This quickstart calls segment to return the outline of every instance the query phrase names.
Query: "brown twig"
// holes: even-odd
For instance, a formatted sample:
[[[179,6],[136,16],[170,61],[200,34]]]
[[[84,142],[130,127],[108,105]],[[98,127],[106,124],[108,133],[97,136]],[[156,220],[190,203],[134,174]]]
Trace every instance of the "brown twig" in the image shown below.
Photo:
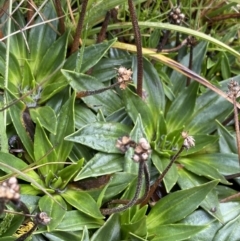
[[[189,59],[189,63],[188,67],[191,71],[192,70],[192,66],[193,56],[193,47],[191,44],[190,48]],[[191,78],[189,77],[187,77],[186,86],[189,86],[190,84]]]
[[[236,138],[237,144],[238,154],[239,166],[240,164],[240,131],[239,127],[238,112],[236,97],[237,96],[233,96],[233,99],[234,113],[235,128],[236,134]]]
[[[225,14],[218,16],[213,17],[208,19],[209,23],[211,24],[213,22],[217,22],[222,21],[227,19],[236,18],[240,18],[240,13],[233,13],[229,14]]]
[[[238,198],[240,197],[240,191],[239,193],[232,195],[226,198],[220,200],[220,203],[222,203],[230,201],[233,199]]]
[[[144,171],[144,161],[141,161],[139,164],[138,177],[136,190],[134,196],[126,205],[118,207],[112,208],[101,209],[101,213],[104,215],[111,215],[109,214],[120,212],[125,210],[133,206],[137,202],[138,198],[139,195],[141,190],[142,184],[142,175]]]
[[[64,16],[63,18],[64,14],[62,10],[61,1],[59,0],[55,0],[55,6],[57,14],[57,15],[59,18],[59,29],[61,34],[64,34],[65,30],[65,20]]]
[[[168,30],[166,32],[165,31],[162,39],[159,43],[157,47],[157,52],[156,50],[157,53],[162,52],[163,52],[163,49],[167,42],[171,32],[172,31]]]
[[[137,19],[135,10],[134,5],[132,0],[128,0],[128,4],[132,22],[134,32],[136,48],[137,48],[137,93],[142,99],[142,94],[143,76],[143,62],[142,47],[141,36],[139,27]]]
[[[99,43],[103,42],[106,36],[104,35],[106,35],[107,27],[109,23],[111,15],[110,11],[107,11],[106,16],[105,14],[105,18],[102,24],[101,29],[97,37],[97,43]]]
[[[137,200],[135,204],[141,204],[146,198],[150,189],[150,175],[147,164],[145,163],[144,162],[144,167],[145,183],[145,190],[144,194],[141,198]],[[108,203],[111,204],[126,204],[130,202],[130,200],[124,199],[115,199]]]
[[[33,7],[34,3],[33,0],[29,0],[28,2],[27,0],[27,21],[29,26],[30,26],[34,23],[33,22],[34,8]]]
[[[70,54],[72,54],[78,50],[79,46],[79,41],[81,36],[83,25],[84,20],[86,12],[88,1],[89,0],[83,0],[82,3],[81,13],[80,14],[77,27],[76,30],[76,31],[72,45],[71,49]]]
[[[162,173],[155,182],[150,188],[150,191],[149,191],[147,196],[143,202],[142,202],[141,206],[142,206],[146,205],[153,194],[159,185],[162,181],[165,176],[175,161],[183,150],[184,150],[185,146],[183,145],[182,145],[178,152],[173,156],[170,162],[163,172]]]

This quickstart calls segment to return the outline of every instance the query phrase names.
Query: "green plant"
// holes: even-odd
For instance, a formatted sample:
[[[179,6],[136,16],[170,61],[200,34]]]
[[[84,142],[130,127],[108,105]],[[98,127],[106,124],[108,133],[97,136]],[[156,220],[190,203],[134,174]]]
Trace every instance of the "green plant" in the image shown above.
[[[9,137],[17,134],[20,142],[15,137],[13,145],[23,145],[7,153],[2,149],[0,156],[1,181],[6,180],[11,176],[17,175],[21,188],[21,202],[25,204],[31,213],[46,212],[51,219],[47,226],[39,226],[32,236],[32,240],[155,240],[219,240],[223,234],[225,240],[237,240],[238,234],[230,236],[239,221],[239,197],[227,203],[219,202],[238,192],[233,188],[228,188],[232,181],[228,180],[228,176],[239,171],[237,150],[231,125],[223,125],[233,111],[232,100],[226,92],[230,79],[238,81],[239,77],[234,69],[238,66],[236,58],[240,57],[236,43],[230,41],[235,28],[231,29],[228,37],[224,36],[224,28],[220,26],[204,27],[207,18],[199,17],[195,23],[192,16],[202,16],[206,6],[212,2],[192,1],[182,1],[183,10],[193,27],[200,23],[200,31],[181,26],[156,21],[157,16],[164,22],[170,9],[159,0],[147,6],[153,12],[149,21],[146,4],[152,1],[134,1],[138,19],[148,20],[144,22],[138,22],[142,36],[143,74],[137,72],[141,56],[135,57],[136,49],[131,43],[129,36],[132,24],[126,21],[127,12],[127,1],[104,1],[83,1],[87,4],[85,20],[79,32],[83,42],[81,50],[71,53],[72,29],[68,29],[59,36],[57,31],[58,27],[57,15],[54,4],[50,1],[41,3],[38,7],[43,7],[26,36],[26,43],[21,34],[12,35],[9,50],[4,42],[0,42],[0,73],[3,77],[7,67],[9,84],[5,85],[2,77],[0,83],[8,103],[2,107],[8,114],[5,134]],[[168,194],[161,199],[158,195],[162,188],[157,184],[145,203],[149,180],[146,179],[142,188],[136,191],[136,185],[142,182],[139,169],[144,164],[133,162],[134,149],[141,138],[145,138],[150,144],[152,151],[145,165],[145,177],[149,168],[150,182],[155,182],[168,165],[172,157],[179,151],[180,156],[175,156],[174,163],[163,178],[164,191]],[[175,39],[175,31],[185,35],[195,36],[199,42],[189,53],[182,45],[177,53],[166,56],[147,47],[157,46],[160,34],[159,29],[167,29],[170,33],[167,48]],[[101,30],[96,24],[101,22],[105,14],[119,3],[120,7],[118,15],[123,22],[111,22],[106,30],[113,37],[106,41],[96,44],[93,39]],[[4,240],[15,240],[14,235],[24,221],[21,215],[10,216],[2,210],[1,234]],[[116,70],[121,66],[132,69],[133,81],[124,89],[119,88],[119,84],[112,84],[119,76]],[[12,22],[11,33],[27,25],[24,9],[18,8],[12,16],[18,24]],[[68,28],[71,19],[68,15],[74,8],[81,9],[76,1],[68,1],[73,8],[68,9],[66,1],[58,1],[66,14],[64,23]],[[181,134],[184,130],[194,137],[196,145],[184,150],[183,140]],[[122,153],[116,145],[118,139],[128,135],[133,143]],[[119,213],[115,213],[121,203],[130,203],[131,207]],[[1,20],[3,24],[3,33],[7,35],[7,28],[4,23],[9,17],[3,13]],[[207,52],[216,52],[216,62],[205,56]],[[227,7],[219,5],[221,10],[228,12],[235,3],[231,3]],[[211,18],[216,17],[219,11],[207,12]],[[114,36],[126,37],[126,42],[119,42]],[[1,138],[1,146],[7,146],[6,139]],[[139,191],[145,198],[136,201]],[[216,33],[213,38],[207,34],[209,30]],[[161,16],[157,11],[158,7],[165,11]],[[136,79],[142,79],[143,83],[142,89]],[[44,15],[45,23],[38,26],[34,25],[41,22]],[[6,65],[5,53],[9,58],[9,65]],[[192,69],[187,68],[191,57]],[[17,209],[17,207],[8,205],[8,209]],[[108,213],[103,213],[106,208],[112,210]],[[187,86],[187,78],[193,79]],[[221,78],[215,77],[219,70]],[[102,214],[112,214],[108,218]],[[137,44],[140,36],[136,35]],[[52,20],[48,25],[46,20]]]

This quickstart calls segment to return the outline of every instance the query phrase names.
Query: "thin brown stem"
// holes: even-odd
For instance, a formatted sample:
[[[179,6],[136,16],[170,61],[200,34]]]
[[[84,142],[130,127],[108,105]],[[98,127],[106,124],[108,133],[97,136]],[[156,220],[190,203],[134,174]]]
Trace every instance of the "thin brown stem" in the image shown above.
[[[145,182],[145,190],[144,194],[141,198],[137,200],[136,204],[139,204],[143,202],[147,197],[150,190],[150,175],[146,161],[144,164],[144,168]]]
[[[134,33],[135,38],[135,42],[137,50],[137,93],[142,99],[142,94],[143,76],[143,62],[142,47],[141,36],[139,27],[137,19],[135,10],[134,5],[132,0],[128,0],[129,9],[131,17]]]
[[[27,21],[29,26],[30,26],[34,23],[33,22],[34,8],[33,7],[34,3],[33,0],[28,0],[27,3],[27,10],[28,8],[27,13]]]
[[[61,34],[64,34],[65,30],[65,18],[63,17],[64,15],[61,4],[61,1],[59,0],[55,0],[55,6],[57,14],[57,15],[59,18],[59,30]]]
[[[235,95],[233,98],[234,114],[235,127],[236,135],[237,146],[238,152],[239,166],[240,164],[240,131],[239,127],[238,112],[236,97]]]
[[[105,14],[105,18],[102,24],[101,29],[97,37],[97,43],[99,43],[103,42],[106,36],[104,35],[106,35],[107,27],[109,23],[111,15],[110,11],[107,11],[106,16]]]
[[[174,48],[168,49],[162,49],[162,51],[160,52],[165,53],[175,52],[179,50],[188,43],[188,38],[187,38],[183,40],[179,45]]]
[[[236,18],[240,18],[240,13],[232,13],[230,14],[221,15],[223,14],[219,15],[221,16],[216,16],[209,19],[210,24],[213,22],[217,22],[222,21],[227,19]]]
[[[145,183],[145,190],[144,194],[141,198],[137,200],[135,204],[139,204],[143,202],[147,196],[150,189],[150,175],[147,164],[145,163],[144,162],[144,167]],[[130,202],[130,200],[124,199],[115,199],[108,203],[111,204],[126,204]]]
[[[116,86],[120,85],[123,82],[117,82],[113,84],[103,88],[95,90],[90,90],[80,91],[76,93],[76,98],[81,98],[86,97],[92,95],[98,94],[113,88]]]
[[[219,201],[222,203],[230,201],[233,199],[238,198],[240,197],[240,191],[239,193],[235,194],[221,200]]]
[[[164,35],[162,39],[159,43],[157,47],[157,52],[156,50],[157,53],[162,52],[163,52],[163,49],[167,42],[171,32],[170,30],[166,30],[168,31],[164,32]]]
[[[139,164],[138,177],[136,189],[134,196],[126,205],[118,207],[113,208],[101,209],[102,214],[105,215],[111,215],[109,214],[120,212],[126,210],[131,207],[137,202],[138,198],[139,195],[141,190],[142,184],[142,177],[144,170],[144,166],[145,162],[141,161]]]
[[[168,165],[159,177],[151,187],[149,192],[148,193],[147,197],[145,199],[142,203],[141,206],[143,206],[148,203],[149,200],[157,188],[158,186],[162,181],[166,174],[169,170],[173,164],[180,154],[184,149],[185,148],[184,145],[182,145],[178,152],[173,156],[169,164]]]
[[[72,54],[78,50],[79,46],[79,42],[81,35],[83,27],[83,24],[86,12],[88,1],[89,0],[83,0],[82,3],[81,14],[80,14],[78,23],[76,31],[73,42],[72,46],[71,51],[70,53]]]
[[[189,63],[188,67],[191,71],[192,70],[192,66],[193,56],[193,47],[191,44],[190,48],[189,59]],[[188,77],[187,78],[186,86],[189,86],[190,84],[191,79],[192,78]]]

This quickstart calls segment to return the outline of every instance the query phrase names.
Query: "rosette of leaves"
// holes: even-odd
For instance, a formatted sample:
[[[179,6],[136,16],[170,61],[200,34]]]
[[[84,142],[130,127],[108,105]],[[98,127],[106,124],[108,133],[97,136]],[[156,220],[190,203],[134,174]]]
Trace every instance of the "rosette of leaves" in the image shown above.
[[[132,239],[137,238],[141,240],[182,240],[194,235],[208,230],[209,220],[214,220],[214,228],[215,234],[224,221],[223,213],[224,205],[219,203],[219,197],[226,196],[230,189],[226,187],[227,191],[218,196],[219,187],[215,185],[219,182],[223,185],[231,185],[223,176],[235,172],[238,168],[237,155],[230,153],[222,153],[223,146],[217,134],[220,128],[224,131],[219,123],[225,120],[232,111],[232,105],[216,94],[209,90],[200,95],[198,83],[193,82],[186,88],[186,77],[174,71],[170,75],[171,84],[163,86],[158,74],[153,66],[148,60],[144,60],[144,89],[146,98],[143,100],[137,96],[131,88],[121,92],[108,92],[83,98],[84,102],[94,111],[99,111],[95,120],[92,116],[92,124],[81,117],[80,110],[76,120],[79,130],[65,139],[88,147],[98,152],[83,168],[74,179],[77,181],[104,175],[126,175],[133,174],[136,180],[137,166],[131,161],[131,154],[127,153],[124,157],[120,156],[114,141],[120,136],[128,134],[135,140],[144,135],[151,143],[153,151],[149,165],[151,172],[151,178],[153,182],[169,163],[171,157],[181,145],[181,132],[187,129],[196,140],[196,146],[183,152],[177,161],[168,172],[163,181],[167,193],[174,192],[161,199],[150,211],[145,208],[140,209],[135,207],[122,214],[115,214],[107,220],[107,224],[94,234],[94,240],[103,237],[110,228],[119,227],[118,232],[114,229],[108,236],[115,235],[116,241],[122,237]],[[92,77],[68,71],[62,71],[75,90],[93,89],[93,81],[89,81]],[[206,49],[206,43],[200,43],[195,49],[193,63],[195,73],[201,73],[201,62],[204,57]],[[185,221],[185,217],[190,214],[194,217],[196,208],[200,205],[202,210],[209,219],[201,225],[189,218],[189,222]],[[121,192],[116,185],[113,190],[110,183],[105,192],[103,200],[108,201]],[[132,197],[135,188],[134,179],[122,195],[124,199]],[[107,63],[114,63],[112,57],[111,60],[104,59],[100,61],[96,68],[96,74],[103,62],[105,67]],[[132,58],[132,69],[136,75],[136,59],[128,55],[128,59]],[[209,188],[206,194],[198,193],[198,188],[205,189],[206,184]],[[222,90],[226,90],[229,79],[221,82]],[[102,84],[95,80],[96,85],[95,89],[102,88]],[[116,94],[109,102],[108,95]],[[174,193],[178,185],[182,190]],[[188,54],[181,62],[187,61]],[[123,53],[115,53],[116,58]],[[114,109],[109,114],[108,108]],[[125,65],[131,67],[127,60]],[[95,191],[88,191],[96,195]],[[123,177],[121,181],[126,182]]]
[[[9,87],[5,90],[9,103],[21,97],[19,91],[36,89],[29,100],[23,98],[9,108],[9,124],[7,130],[8,135],[14,133],[18,134],[25,151],[22,156],[0,153],[2,180],[15,173],[23,180],[21,187],[22,200],[33,212],[36,208],[48,213],[52,220],[46,228],[40,228],[33,236],[43,241],[43,235],[50,240],[183,240],[209,236],[209,240],[217,240],[222,234],[229,235],[238,222],[239,212],[231,213],[240,207],[238,201],[220,205],[219,199],[234,193],[224,175],[235,173],[239,168],[236,154],[236,145],[232,142],[233,134],[221,124],[232,111],[232,105],[210,90],[200,91],[198,83],[194,82],[186,87],[186,77],[165,67],[157,70],[148,59],[144,59],[144,100],[135,94],[136,82],[125,90],[113,89],[97,95],[90,95],[76,101],[75,92],[100,89],[109,85],[115,78],[116,72],[114,68],[124,66],[133,70],[133,81],[136,77],[136,58],[125,51],[113,49],[115,40],[85,48],[79,73],[75,71],[77,64],[77,53],[67,58],[68,31],[60,38],[47,24],[30,29],[28,40],[31,53],[28,53],[24,41],[17,35],[12,37],[13,44],[10,55],[11,62]],[[166,196],[161,199],[157,197],[155,206],[135,206],[122,213],[112,215],[105,220],[99,209],[107,202],[117,198],[124,199],[131,199],[135,192],[138,169],[138,164],[133,162],[131,150],[124,155],[115,146],[118,138],[127,134],[135,141],[144,136],[151,144],[152,154],[148,162],[152,183],[161,174],[183,142],[180,136],[183,130],[189,131],[196,141],[196,146],[189,150],[184,151],[168,172],[163,181]],[[30,136],[23,118],[28,102],[34,102],[39,86],[43,89],[37,107],[29,110],[30,116],[35,125],[34,136]],[[202,42],[194,48],[193,71],[197,74],[201,73],[201,66],[207,47],[206,43]],[[13,216],[17,220],[2,234],[10,240],[24,219]],[[50,18],[56,17],[50,3],[43,10],[44,16]],[[1,42],[2,58],[0,73],[4,74],[4,61],[5,45]],[[26,23],[18,11],[14,15],[22,27]],[[225,91],[229,79],[221,82],[221,88]],[[185,66],[189,55],[182,57],[181,65]],[[91,68],[91,76],[85,73]],[[167,79],[163,72],[169,73]],[[202,217],[198,223],[198,216]],[[222,134],[220,138],[216,133]]]

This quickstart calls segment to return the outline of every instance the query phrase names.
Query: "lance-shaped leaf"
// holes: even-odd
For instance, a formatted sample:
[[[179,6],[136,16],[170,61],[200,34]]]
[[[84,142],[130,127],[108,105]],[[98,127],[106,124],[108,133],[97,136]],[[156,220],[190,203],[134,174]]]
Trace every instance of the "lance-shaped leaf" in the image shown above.
[[[148,138],[150,141],[155,131],[155,127],[156,129],[157,123],[154,127],[154,122],[153,118],[154,118],[153,114],[150,108],[147,104],[147,103],[134,93],[128,88],[123,92],[123,97],[125,105],[126,110],[128,114],[131,118],[134,123],[136,123],[139,113],[141,116],[142,122],[144,130],[145,131]]]
[[[75,178],[74,181],[76,181],[90,177],[102,176],[103,175],[113,173],[120,171],[122,171],[123,167],[123,156],[118,154],[114,154],[98,153],[89,161],[86,164],[78,174]]]
[[[118,123],[95,122],[85,126],[76,132],[66,137],[65,140],[80,143],[84,145],[88,146],[96,150],[109,153],[120,153],[120,152],[116,147],[116,143],[118,139],[119,138],[125,135],[129,135],[130,131],[130,128],[124,124]]]
[[[218,181],[216,180],[196,187],[181,191],[178,191],[168,195],[160,200],[152,209],[149,214],[147,218],[147,223],[149,234],[153,234],[156,227],[163,224],[169,224],[174,223],[181,220],[194,211],[206,197],[209,192],[217,185]]]
[[[121,235],[120,231],[121,227],[119,218],[119,214],[113,214],[105,223],[102,227],[97,230],[92,237],[91,241],[107,240],[110,241],[118,241],[121,239]]]
[[[122,101],[114,91],[110,89],[98,94],[91,95],[82,98],[85,103],[91,108],[96,111],[100,108],[106,116],[114,112],[122,107]],[[92,91],[101,89],[106,87],[101,81],[89,75],[74,72],[65,70],[62,70],[62,72],[65,77],[70,83],[71,87],[78,92],[83,91]]]
[[[62,221],[56,229],[56,231],[67,231],[65,232],[72,231],[83,230],[86,225],[88,229],[95,229],[100,227],[104,224],[103,220],[94,218],[83,213],[79,211],[75,210],[71,211],[67,211]]]
[[[46,164],[50,162],[56,162],[58,161],[56,153],[44,130],[40,124],[38,119],[37,119],[35,135],[34,144],[34,152],[35,160],[41,160],[37,162],[39,163],[37,164]],[[49,172],[50,169],[54,174],[59,169],[58,165],[54,164],[50,165],[45,165],[39,168],[43,175]]]
[[[69,189],[65,192],[60,195],[70,204],[80,211],[90,216],[98,219],[102,219],[103,217],[95,201],[88,193],[81,191],[75,190],[71,190]]]
[[[59,114],[57,121],[57,126],[56,135],[50,135],[50,139],[53,145],[56,146],[55,151],[56,149],[57,159],[59,161],[65,161],[71,151],[73,145],[74,144],[63,139],[66,137],[66,136],[74,132],[75,127],[74,122],[74,109],[75,93],[73,93],[71,97],[69,99],[62,107]],[[59,168],[59,170],[61,166],[60,164]]]
[[[226,184],[230,184],[224,177],[224,176],[219,173],[218,169],[216,169],[213,167],[202,162],[201,159],[196,156],[194,159],[187,158],[183,158],[179,159],[179,162],[188,170],[200,176],[203,176],[209,178],[213,180],[217,179],[218,180],[222,183]]]
[[[201,204],[201,206],[204,210],[217,219],[222,223],[223,223],[223,218],[220,210],[218,198],[216,191],[217,190],[212,190],[203,201]],[[188,171],[183,168],[182,168],[178,170],[179,176],[178,183],[181,188],[182,189],[186,189],[191,188],[195,186],[200,185],[207,182],[208,181],[206,178],[202,177],[200,177]]]
[[[155,237],[151,240],[156,241],[176,241],[185,240],[196,234],[205,229],[209,226],[205,225],[201,225],[197,226],[198,225],[177,224],[171,224],[167,225],[161,225],[155,228],[154,230],[156,237]]]
[[[51,220],[47,227],[48,231],[54,230],[62,221],[64,217],[66,212],[67,206],[65,202],[60,195],[55,195],[55,199],[61,204],[63,208],[62,208],[55,202],[52,199],[45,195],[46,196],[41,197],[39,201],[39,207],[42,212],[46,212],[51,219]]]
[[[13,105],[9,108],[10,112],[11,119],[19,137],[20,137],[21,141],[26,149],[31,158],[33,159],[33,143],[29,134],[26,130],[26,127],[27,123],[24,123],[23,117],[23,113],[26,107],[24,103],[21,101],[19,101]],[[10,91],[7,91],[6,93],[8,101],[13,101],[17,99]]]
[[[176,129],[180,128],[190,121],[193,113],[197,96],[197,93],[199,85],[198,83],[193,82],[189,87],[180,92],[171,105],[167,113],[166,120],[169,133],[170,132]]]

